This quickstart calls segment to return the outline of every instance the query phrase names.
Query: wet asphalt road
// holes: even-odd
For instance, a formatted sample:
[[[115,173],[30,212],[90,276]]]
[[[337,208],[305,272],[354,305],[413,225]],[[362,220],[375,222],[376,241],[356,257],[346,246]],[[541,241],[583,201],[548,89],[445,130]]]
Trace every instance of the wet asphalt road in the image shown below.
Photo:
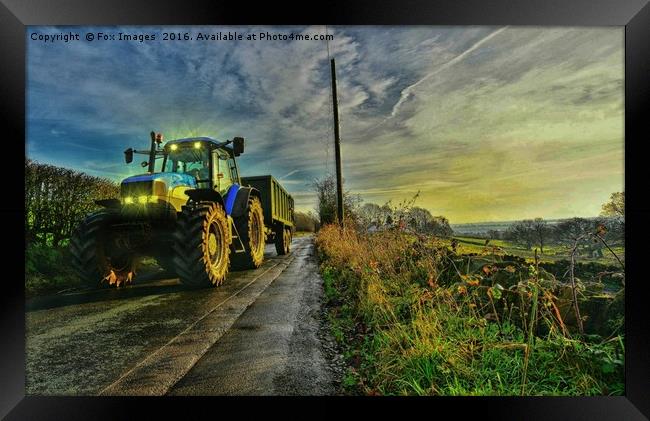
[[[331,357],[332,341],[326,331],[321,314],[322,289],[311,237],[293,239],[292,252],[286,256],[277,256],[272,245],[267,246],[264,264],[259,269],[232,273],[219,288],[193,290],[182,286],[177,279],[160,279],[119,289],[77,292],[33,299],[27,302],[26,327],[26,394],[31,395],[320,395],[335,393],[335,376]]]

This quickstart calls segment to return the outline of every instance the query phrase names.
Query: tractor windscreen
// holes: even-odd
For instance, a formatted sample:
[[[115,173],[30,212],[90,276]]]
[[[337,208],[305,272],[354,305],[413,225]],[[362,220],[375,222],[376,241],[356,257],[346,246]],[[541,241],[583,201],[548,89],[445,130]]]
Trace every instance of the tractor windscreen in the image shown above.
[[[210,151],[206,148],[184,148],[182,147],[175,150],[170,151],[167,157],[163,171],[166,172],[185,173],[195,177],[200,185],[204,183],[209,185]]]

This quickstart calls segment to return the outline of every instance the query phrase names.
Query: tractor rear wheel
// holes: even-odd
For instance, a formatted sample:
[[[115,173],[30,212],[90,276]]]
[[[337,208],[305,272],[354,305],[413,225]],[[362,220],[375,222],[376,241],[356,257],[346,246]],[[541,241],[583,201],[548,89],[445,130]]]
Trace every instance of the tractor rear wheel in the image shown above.
[[[120,285],[128,283],[133,280],[137,266],[138,260],[134,254],[115,247],[111,249],[110,244],[115,240],[111,237],[110,224],[115,221],[119,215],[117,211],[109,209],[102,209],[87,216],[75,230],[70,241],[69,248],[71,255],[71,263],[78,276],[86,286],[93,287]]]
[[[175,255],[173,259],[176,273],[184,284],[197,287],[218,286],[224,281],[228,272],[231,237],[229,222],[223,207],[219,203],[207,202],[201,202],[188,206],[183,206],[182,211],[178,216],[176,229],[174,233],[174,249]]]
[[[248,269],[260,267],[263,262],[265,245],[264,222],[263,210],[260,199],[252,195],[249,199],[247,211],[241,216],[235,219],[235,224],[237,231],[244,246],[245,252],[233,254],[232,259],[233,267],[239,269]]]
[[[292,239],[291,230],[280,225],[276,229],[275,237],[275,241],[276,251],[278,255],[287,255],[290,251],[290,246]]]

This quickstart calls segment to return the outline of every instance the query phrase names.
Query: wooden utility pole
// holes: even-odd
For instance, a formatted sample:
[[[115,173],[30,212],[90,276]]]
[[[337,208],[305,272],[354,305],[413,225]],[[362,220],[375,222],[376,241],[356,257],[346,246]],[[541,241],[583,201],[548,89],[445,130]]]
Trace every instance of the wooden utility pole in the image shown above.
[[[338,107],[335,65],[335,61],[332,57],[331,62],[332,96],[333,102],[334,130],[336,168],[337,188],[337,211],[338,221],[341,226],[343,226],[344,213],[343,206],[342,175],[341,163],[340,142]]]

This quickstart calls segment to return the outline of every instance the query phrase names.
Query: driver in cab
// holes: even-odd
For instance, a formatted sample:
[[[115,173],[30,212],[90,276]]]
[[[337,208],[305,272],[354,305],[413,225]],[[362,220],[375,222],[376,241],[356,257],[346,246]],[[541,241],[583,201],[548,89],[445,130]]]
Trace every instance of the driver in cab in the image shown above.
[[[190,174],[194,177],[199,185],[202,185],[208,183],[209,185],[209,162],[203,161],[202,160],[202,164],[200,168],[196,168],[191,170]]]

